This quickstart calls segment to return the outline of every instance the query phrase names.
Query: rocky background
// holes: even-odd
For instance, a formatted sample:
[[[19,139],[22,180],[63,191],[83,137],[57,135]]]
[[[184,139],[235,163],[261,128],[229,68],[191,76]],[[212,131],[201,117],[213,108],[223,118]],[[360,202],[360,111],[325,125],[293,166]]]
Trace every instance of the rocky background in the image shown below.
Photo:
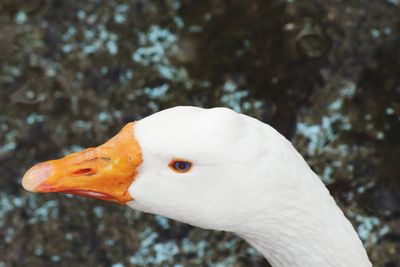
[[[165,108],[178,105],[192,105],[205,107],[226,106],[269,123],[290,139],[324,181],[359,233],[375,267],[400,267],[400,0],[201,0],[124,0],[98,0],[78,1],[56,0],[0,0],[0,267],[21,266],[269,266],[262,256],[233,234],[202,230],[160,217],[139,213],[118,205],[63,195],[36,195],[24,191],[20,184],[23,172],[33,164],[104,142],[125,124]]]

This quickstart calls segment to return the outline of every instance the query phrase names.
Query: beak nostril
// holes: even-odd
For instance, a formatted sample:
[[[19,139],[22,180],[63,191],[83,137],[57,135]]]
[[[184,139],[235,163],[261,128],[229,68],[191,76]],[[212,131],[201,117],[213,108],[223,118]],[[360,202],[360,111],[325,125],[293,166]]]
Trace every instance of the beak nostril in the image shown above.
[[[111,159],[110,157],[101,157],[101,159],[108,162],[112,160]]]
[[[96,172],[93,169],[89,168],[82,168],[84,169],[80,169],[72,172],[72,174],[77,175],[92,175]]]

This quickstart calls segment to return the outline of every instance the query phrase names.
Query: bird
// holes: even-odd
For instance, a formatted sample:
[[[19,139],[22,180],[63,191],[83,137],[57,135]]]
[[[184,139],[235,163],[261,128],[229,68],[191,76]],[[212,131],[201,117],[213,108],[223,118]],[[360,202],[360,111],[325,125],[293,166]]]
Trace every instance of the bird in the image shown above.
[[[290,141],[269,125],[251,117],[223,107],[217,107],[208,109],[189,106],[179,106],[160,111],[142,119],[127,124],[113,137],[102,145],[77,152],[58,159],[36,164],[24,174],[21,185],[28,191],[41,193],[56,192],[69,194],[115,202],[140,211],[159,215],[205,229],[233,232],[246,241],[257,250],[275,267],[322,267],[361,267],[372,266],[365,249],[353,226],[338,206],[319,176],[312,170]]]

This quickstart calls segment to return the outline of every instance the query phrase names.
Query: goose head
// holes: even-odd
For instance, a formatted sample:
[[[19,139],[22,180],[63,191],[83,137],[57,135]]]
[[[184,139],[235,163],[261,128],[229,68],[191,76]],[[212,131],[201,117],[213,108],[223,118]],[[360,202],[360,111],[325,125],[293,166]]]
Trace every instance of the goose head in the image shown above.
[[[261,191],[268,195],[270,199],[279,202],[278,197],[283,200],[285,196],[279,194],[282,174],[286,170],[277,166],[278,161],[284,162],[284,152],[280,147],[285,141],[270,127],[270,136],[257,132],[256,125],[246,117],[226,108],[203,109],[192,107],[176,107],[155,114],[125,126],[117,135],[101,146],[84,150],[59,159],[37,164],[25,174],[22,183],[25,189],[35,192],[59,192],[111,201],[127,205],[142,211],[158,214],[204,228],[223,230],[232,230],[244,219],[248,219],[245,215],[254,205],[256,191]],[[260,179],[269,184],[260,189]],[[265,169],[269,172],[263,176],[257,174]],[[262,148],[266,146],[271,147],[266,151]],[[266,161],[271,166],[262,166]]]
[[[321,249],[321,257],[316,260],[308,256],[306,251],[330,241],[331,248],[343,251],[349,246],[354,246],[348,251],[368,259],[354,230],[335,203],[323,184],[289,142],[273,128],[257,120],[225,108],[206,109],[191,107],[176,107],[159,112],[124,127],[117,135],[101,146],[84,150],[59,159],[37,164],[27,171],[22,182],[24,189],[35,192],[59,192],[111,201],[127,205],[137,210],[161,215],[202,228],[235,232],[246,239],[266,256],[274,266],[296,266],[295,262],[304,266],[328,266],[324,260],[329,249]],[[306,258],[293,260],[297,254]],[[332,266],[339,266],[335,259]],[[349,243],[344,248],[342,242]]]

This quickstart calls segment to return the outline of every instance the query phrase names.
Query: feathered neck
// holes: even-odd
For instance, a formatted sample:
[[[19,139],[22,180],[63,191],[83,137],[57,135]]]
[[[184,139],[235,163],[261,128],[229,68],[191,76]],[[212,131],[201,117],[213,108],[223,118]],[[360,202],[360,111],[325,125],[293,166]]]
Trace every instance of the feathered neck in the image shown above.
[[[236,233],[261,252],[274,267],[294,267],[298,266],[317,267],[368,267],[372,266],[362,243],[352,225],[342,212],[317,174],[315,174],[291,143],[278,134],[273,136],[268,136],[273,130],[269,129],[264,136],[263,143],[267,140],[274,140],[274,143],[267,144],[263,152],[264,156],[275,147],[274,157],[257,159],[264,168],[254,175],[254,185],[251,191],[253,195],[252,199],[258,199],[247,205],[249,209],[248,214],[252,215],[237,229]]]
[[[236,233],[243,238],[265,256],[268,261],[275,267],[294,267],[299,266],[318,267],[322,266],[329,267],[367,267],[372,266],[364,248],[352,225],[346,218],[316,174],[310,170],[309,174],[316,176],[312,180],[316,183],[310,186],[309,194],[305,196],[295,190],[287,191],[287,197],[296,200],[274,205],[280,209],[268,210],[268,216],[261,212]],[[267,207],[271,209],[271,205]]]

